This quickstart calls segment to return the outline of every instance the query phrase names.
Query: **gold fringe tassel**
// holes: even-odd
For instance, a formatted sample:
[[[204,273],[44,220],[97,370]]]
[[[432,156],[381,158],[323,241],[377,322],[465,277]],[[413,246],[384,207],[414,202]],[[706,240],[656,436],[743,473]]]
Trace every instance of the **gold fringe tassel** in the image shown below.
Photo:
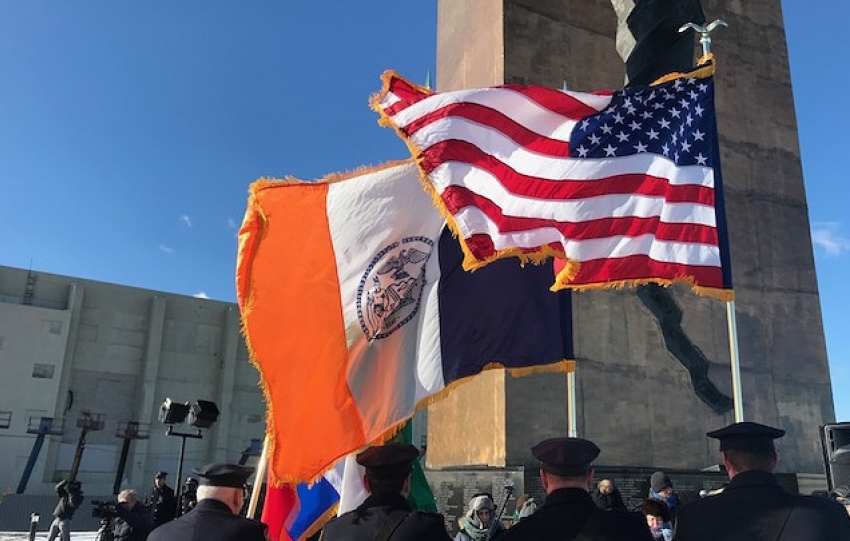
[[[698,62],[698,67],[686,73],[676,72],[665,75],[654,81],[649,86],[655,86],[678,79],[686,79],[695,78],[699,79],[711,77],[715,72],[715,59],[713,53],[709,54],[700,58]]]
[[[683,277],[670,280],[652,279],[621,280],[617,281],[575,285],[563,282],[559,280],[549,289],[554,292],[565,289],[581,292],[586,291],[612,289],[619,289],[634,288],[641,285],[652,284],[656,284],[664,287],[668,287],[676,283],[680,283],[690,285],[693,293],[699,296],[716,299],[724,302],[728,302],[734,300],[734,291],[730,289],[714,288],[695,285],[693,277]]]

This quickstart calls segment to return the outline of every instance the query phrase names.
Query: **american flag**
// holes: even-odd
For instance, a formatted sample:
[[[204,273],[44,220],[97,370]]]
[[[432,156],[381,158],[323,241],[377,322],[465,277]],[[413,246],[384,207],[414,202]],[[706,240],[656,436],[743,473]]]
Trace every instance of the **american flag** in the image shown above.
[[[464,269],[471,270],[500,257],[516,256],[533,262],[552,255],[567,260],[552,289],[578,289],[681,281],[691,283],[697,292],[728,299],[731,293],[711,76],[683,76],[655,86],[638,86],[612,92],[582,93],[535,86],[513,85],[439,93],[412,84],[390,70],[383,75],[384,88],[371,102],[384,122],[395,128],[416,156],[427,185],[465,247]]]

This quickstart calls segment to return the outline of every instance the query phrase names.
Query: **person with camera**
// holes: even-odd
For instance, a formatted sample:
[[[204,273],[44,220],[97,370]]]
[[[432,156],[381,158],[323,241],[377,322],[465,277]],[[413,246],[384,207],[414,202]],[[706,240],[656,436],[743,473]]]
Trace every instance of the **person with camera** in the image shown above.
[[[53,513],[54,520],[51,524],[49,532],[48,541],[54,541],[57,536],[63,541],[70,541],[70,537],[71,521],[76,510],[80,506],[84,499],[82,492],[80,481],[74,481],[62,480],[56,486],[56,492],[60,499]]]
[[[114,541],[145,541],[152,528],[152,522],[148,508],[140,503],[136,492],[131,489],[125,489],[120,492],[117,498],[118,502],[115,506],[115,517],[112,529]]]

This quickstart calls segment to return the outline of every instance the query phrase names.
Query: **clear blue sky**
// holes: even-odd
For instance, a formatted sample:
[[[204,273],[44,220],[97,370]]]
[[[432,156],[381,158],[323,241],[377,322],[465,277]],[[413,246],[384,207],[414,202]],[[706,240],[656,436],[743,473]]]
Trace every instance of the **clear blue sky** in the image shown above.
[[[235,234],[244,212],[248,185],[260,176],[315,178],[331,172],[408,157],[406,149],[390,129],[378,127],[366,100],[380,88],[379,75],[389,67],[420,83],[435,66],[436,0],[385,2],[255,0],[251,2],[134,0],[0,0],[0,264],[153,289],[234,301]],[[841,59],[846,47],[844,23],[850,16],[850,1],[824,0],[814,9],[804,0],[784,0],[784,7],[806,185],[838,420],[850,421],[850,335],[847,323],[850,220],[846,211],[850,185],[841,180],[844,153],[850,150],[846,108],[832,97],[850,87]]]

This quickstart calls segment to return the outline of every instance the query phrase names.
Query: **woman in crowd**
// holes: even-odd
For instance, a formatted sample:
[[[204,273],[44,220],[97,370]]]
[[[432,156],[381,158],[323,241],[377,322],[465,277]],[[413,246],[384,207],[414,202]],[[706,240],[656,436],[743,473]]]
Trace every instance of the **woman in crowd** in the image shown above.
[[[490,539],[495,539],[502,530],[501,524],[497,523],[493,525],[494,530],[492,535],[488,538],[488,532],[493,521],[498,519],[495,516],[495,505],[491,496],[488,494],[477,494],[470,500],[467,512],[459,520],[460,530],[455,537],[455,541],[484,541]]]
[[[662,501],[652,498],[646,498],[641,505],[641,511],[644,515],[653,537],[656,541],[671,541],[673,538],[673,530],[670,521],[670,514],[667,505]]]

